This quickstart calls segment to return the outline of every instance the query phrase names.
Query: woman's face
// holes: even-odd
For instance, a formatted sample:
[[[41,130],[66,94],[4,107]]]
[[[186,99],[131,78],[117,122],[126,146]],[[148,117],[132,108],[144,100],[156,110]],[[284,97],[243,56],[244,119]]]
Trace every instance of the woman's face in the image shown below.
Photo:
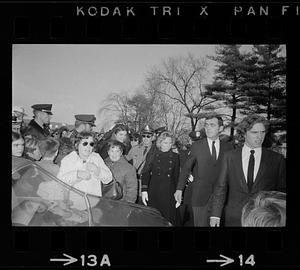
[[[61,134],[62,137],[67,137],[68,135],[67,131],[65,130],[63,130]]]
[[[78,151],[80,158],[84,159],[88,158],[93,151],[94,141],[92,137],[87,137],[89,138],[82,139],[79,144],[78,147]]]
[[[12,156],[21,157],[23,153],[24,149],[24,140],[21,138],[17,140],[12,142]]]
[[[124,143],[126,139],[127,135],[127,131],[123,130],[120,131],[115,134],[117,142],[118,141]]]
[[[139,144],[139,142],[138,138],[132,138],[131,143],[132,148],[133,147]]]
[[[120,148],[115,146],[116,147],[112,147],[108,150],[108,154],[110,158],[113,162],[118,161],[122,155],[122,150],[121,152]]]
[[[166,137],[161,143],[161,150],[162,152],[166,152],[170,150],[172,146],[172,139],[170,137]]]

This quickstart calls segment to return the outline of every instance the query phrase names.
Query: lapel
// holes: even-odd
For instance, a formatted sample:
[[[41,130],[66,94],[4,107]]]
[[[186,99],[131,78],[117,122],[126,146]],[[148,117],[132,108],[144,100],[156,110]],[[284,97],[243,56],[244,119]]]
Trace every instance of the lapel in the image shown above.
[[[241,185],[245,191],[248,191],[248,187],[243,170],[242,159],[242,149],[240,146],[234,153],[234,158],[233,160],[236,165],[235,165],[237,169],[237,177],[238,177],[241,184]]]
[[[266,169],[268,165],[267,163],[268,157],[267,159],[268,154],[267,150],[264,148],[262,148],[262,154],[260,163],[258,171],[254,182],[253,187],[257,185],[258,182],[262,179],[264,178],[261,176],[263,176]]]
[[[224,142],[220,140],[220,146],[219,153],[217,161],[222,160],[223,155],[225,151],[224,152],[225,148],[225,143]]]

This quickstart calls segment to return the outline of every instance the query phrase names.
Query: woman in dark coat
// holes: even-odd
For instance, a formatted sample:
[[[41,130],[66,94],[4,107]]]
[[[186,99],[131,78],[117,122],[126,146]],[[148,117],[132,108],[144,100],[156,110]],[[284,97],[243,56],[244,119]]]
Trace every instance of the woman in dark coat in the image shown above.
[[[157,138],[157,149],[146,162],[146,163],[141,176],[142,182],[142,200],[144,204],[158,209],[164,217],[176,226],[180,225],[180,218],[178,209],[175,208],[176,202],[174,196],[176,189],[180,168],[179,155],[173,152],[171,148],[174,142],[174,138],[170,132],[164,132]]]

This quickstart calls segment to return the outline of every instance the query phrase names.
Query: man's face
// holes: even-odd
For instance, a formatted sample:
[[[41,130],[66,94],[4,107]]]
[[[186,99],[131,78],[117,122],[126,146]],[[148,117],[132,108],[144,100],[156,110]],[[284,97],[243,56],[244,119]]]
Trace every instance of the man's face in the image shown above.
[[[51,115],[45,112],[39,112],[39,117],[41,120],[43,124],[48,124],[50,123]]]
[[[92,130],[92,125],[88,124],[85,124],[85,131],[87,132],[91,132]]]
[[[152,134],[142,134],[143,142],[144,145],[148,146],[152,144],[152,140],[153,136]]]
[[[116,140],[122,143],[124,143],[127,137],[127,132],[126,130],[122,130],[120,131],[119,131],[115,134]]]
[[[252,148],[256,148],[261,147],[265,137],[266,131],[264,124],[260,123],[255,123],[252,128],[246,132],[245,137],[245,143],[248,147]]]
[[[77,126],[77,131],[80,132],[85,131],[86,128],[85,123],[80,123],[78,127]]]
[[[209,139],[214,140],[216,140],[219,136],[219,135],[222,130],[222,126],[219,126],[218,119],[216,118],[211,118],[213,119],[209,119],[205,120],[205,129],[206,135]]]

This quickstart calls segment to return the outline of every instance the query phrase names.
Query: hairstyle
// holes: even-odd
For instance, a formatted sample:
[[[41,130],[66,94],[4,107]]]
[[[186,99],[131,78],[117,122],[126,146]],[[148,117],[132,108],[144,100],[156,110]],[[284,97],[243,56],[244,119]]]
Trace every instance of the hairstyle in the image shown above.
[[[140,143],[142,142],[142,136],[141,135],[137,133],[133,133],[130,137],[131,142],[133,139],[137,139],[139,144]]]
[[[281,227],[286,225],[286,193],[275,191],[262,191],[258,193],[245,204],[242,210],[241,222],[243,227]]]
[[[124,144],[116,140],[110,140],[109,142],[108,140],[107,147],[108,145],[107,150],[108,151],[113,148],[115,147],[119,148],[122,153],[125,151],[125,147]]]
[[[74,147],[77,152],[78,152],[78,146],[81,141],[81,140],[85,139],[89,139],[87,138],[92,137],[94,141],[95,139],[95,137],[94,132],[88,132],[84,131],[79,133],[75,136],[74,145]]]
[[[126,126],[125,126],[121,124],[116,126],[115,127],[113,133],[116,134],[121,131],[126,131],[127,133],[127,129]]]
[[[47,139],[40,141],[39,144],[40,151],[42,155],[42,157],[51,157],[56,153],[59,148],[60,144],[59,141],[53,138],[47,138]]]
[[[241,121],[237,127],[237,132],[241,134],[243,137],[246,133],[246,132],[250,130],[254,125],[258,123],[262,123],[267,131],[267,130],[269,126],[269,122],[263,117],[259,115],[253,114],[246,117]]]
[[[215,118],[219,121],[218,122],[219,127],[223,126],[224,125],[223,120],[221,116],[216,114],[211,114],[207,116],[206,115],[205,121],[208,120]]]
[[[21,134],[14,131],[12,131],[12,142],[19,140],[19,139],[23,139],[22,135]]]
[[[160,149],[161,149],[161,145],[162,141],[166,140],[165,139],[169,137],[169,139],[170,137],[173,145],[175,141],[175,139],[172,133],[167,131],[163,132],[162,132],[157,139],[156,144],[156,146]]]
[[[58,129],[59,137],[60,139],[62,136],[62,134],[64,131],[69,132],[69,130],[66,126],[62,126]]]
[[[54,129],[51,133],[51,135],[55,135],[53,134],[57,133],[59,134],[59,129],[58,128]]]
[[[35,138],[34,138],[30,135],[25,137],[25,146],[24,153],[32,153],[38,148],[39,150],[39,141]]]

